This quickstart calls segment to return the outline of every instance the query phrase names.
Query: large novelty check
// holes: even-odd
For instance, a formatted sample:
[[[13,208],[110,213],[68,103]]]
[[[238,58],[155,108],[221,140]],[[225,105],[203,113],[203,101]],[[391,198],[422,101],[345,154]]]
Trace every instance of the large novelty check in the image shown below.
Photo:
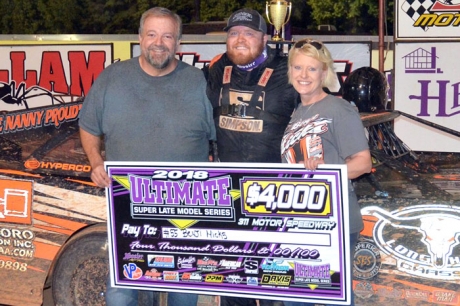
[[[351,296],[347,179],[345,166],[331,165],[316,171],[309,171],[298,165],[275,164],[197,163],[132,163],[106,162],[106,169],[112,180],[112,186],[107,189],[109,245],[111,278],[113,286],[118,287],[217,295],[240,296],[284,300],[318,302],[329,304],[349,305]]]

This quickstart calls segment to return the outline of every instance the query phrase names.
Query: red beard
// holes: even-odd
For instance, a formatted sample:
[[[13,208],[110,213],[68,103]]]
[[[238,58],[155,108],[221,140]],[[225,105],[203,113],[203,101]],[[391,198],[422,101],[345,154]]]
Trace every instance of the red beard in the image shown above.
[[[242,66],[246,65],[252,62],[262,53],[264,49],[264,45],[262,41],[261,44],[252,52],[242,54],[239,51],[232,48],[227,48],[227,55],[228,57],[234,64]]]

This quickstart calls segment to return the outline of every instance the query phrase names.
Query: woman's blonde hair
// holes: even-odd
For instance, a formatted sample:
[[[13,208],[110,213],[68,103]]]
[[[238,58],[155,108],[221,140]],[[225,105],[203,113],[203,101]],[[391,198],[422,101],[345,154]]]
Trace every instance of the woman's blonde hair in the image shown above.
[[[333,60],[330,52],[322,42],[308,38],[297,41],[291,48],[289,52],[288,59],[288,75],[289,83],[293,84],[292,83],[291,76],[291,67],[293,58],[299,53],[313,58],[323,63],[323,69],[328,70],[325,78],[322,82],[322,87],[332,87],[336,84],[337,78],[333,65]]]

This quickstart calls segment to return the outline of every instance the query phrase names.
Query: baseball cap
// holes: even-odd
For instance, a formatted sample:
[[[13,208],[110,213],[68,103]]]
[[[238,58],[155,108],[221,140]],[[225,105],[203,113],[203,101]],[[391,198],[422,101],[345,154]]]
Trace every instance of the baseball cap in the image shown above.
[[[233,13],[228,20],[227,25],[223,30],[228,31],[231,27],[236,26],[245,26],[264,33],[265,35],[267,32],[267,26],[265,21],[263,17],[256,11],[252,9],[244,8]]]

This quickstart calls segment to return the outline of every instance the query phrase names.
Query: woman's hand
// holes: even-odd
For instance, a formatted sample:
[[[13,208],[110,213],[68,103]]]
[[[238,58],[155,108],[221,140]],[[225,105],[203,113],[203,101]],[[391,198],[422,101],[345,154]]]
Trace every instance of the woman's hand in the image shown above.
[[[299,163],[303,163],[306,169],[311,170],[316,170],[319,164],[324,164],[324,160],[320,158],[316,157],[311,157],[313,158],[309,158],[302,162],[301,160]]]

